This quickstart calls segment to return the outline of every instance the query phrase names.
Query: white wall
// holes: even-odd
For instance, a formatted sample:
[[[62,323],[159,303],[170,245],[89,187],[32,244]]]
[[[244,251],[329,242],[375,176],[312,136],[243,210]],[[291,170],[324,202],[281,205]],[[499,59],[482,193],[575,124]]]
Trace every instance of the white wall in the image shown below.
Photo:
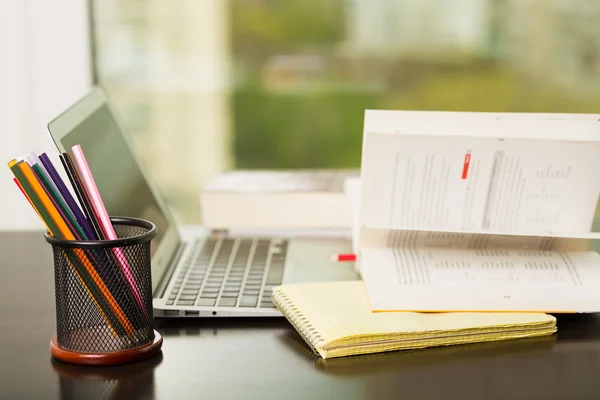
[[[43,229],[43,225],[13,182],[11,173],[6,165],[11,159],[34,151],[38,154],[46,151],[53,161],[57,160],[57,152],[48,134],[46,125],[54,117],[86,93],[91,84],[91,64],[89,40],[89,24],[86,0],[1,0],[0,5],[0,163],[0,230],[25,229]]]

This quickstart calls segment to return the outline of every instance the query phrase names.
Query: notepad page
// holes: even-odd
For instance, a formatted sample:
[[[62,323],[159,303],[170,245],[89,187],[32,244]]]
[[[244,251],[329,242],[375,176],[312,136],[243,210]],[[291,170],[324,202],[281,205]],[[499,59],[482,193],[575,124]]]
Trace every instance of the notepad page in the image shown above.
[[[313,328],[318,331],[325,343],[347,337],[362,335],[413,334],[429,331],[450,331],[485,328],[494,328],[531,325],[542,325],[554,322],[555,318],[547,314],[535,313],[448,313],[431,314],[405,312],[401,313],[372,313],[363,283],[359,281],[343,282],[304,283],[283,285],[275,289],[284,293]]]

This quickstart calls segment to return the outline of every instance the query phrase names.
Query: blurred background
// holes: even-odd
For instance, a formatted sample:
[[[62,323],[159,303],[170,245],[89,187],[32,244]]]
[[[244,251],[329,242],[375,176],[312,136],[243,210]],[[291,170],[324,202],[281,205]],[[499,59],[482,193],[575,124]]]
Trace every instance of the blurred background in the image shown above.
[[[359,168],[363,117],[365,108],[396,109],[531,112],[600,112],[600,1],[590,0],[320,0],[284,1],[274,0],[86,0],[81,7],[90,45],[81,56],[89,60],[89,81],[105,85],[151,175],[182,223],[200,223],[198,194],[203,184],[219,172],[234,168]]]

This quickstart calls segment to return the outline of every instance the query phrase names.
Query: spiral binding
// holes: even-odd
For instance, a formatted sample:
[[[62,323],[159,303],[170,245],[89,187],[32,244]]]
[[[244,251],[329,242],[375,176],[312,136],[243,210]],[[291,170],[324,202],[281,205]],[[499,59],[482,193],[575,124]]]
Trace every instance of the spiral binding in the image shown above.
[[[311,348],[316,355],[321,356],[317,348],[322,346],[325,342],[325,340],[315,327],[312,326],[308,320],[302,313],[300,309],[294,304],[290,298],[281,291],[276,289],[273,293],[272,298],[273,301],[276,306],[293,326]]]

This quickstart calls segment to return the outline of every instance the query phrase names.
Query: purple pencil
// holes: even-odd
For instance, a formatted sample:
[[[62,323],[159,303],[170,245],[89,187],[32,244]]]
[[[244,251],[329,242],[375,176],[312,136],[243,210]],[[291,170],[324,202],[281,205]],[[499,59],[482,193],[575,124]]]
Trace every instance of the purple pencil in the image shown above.
[[[39,157],[44,166],[73,213],[89,240],[96,240],[98,239],[91,226],[74,199],[46,153],[42,153]]]

